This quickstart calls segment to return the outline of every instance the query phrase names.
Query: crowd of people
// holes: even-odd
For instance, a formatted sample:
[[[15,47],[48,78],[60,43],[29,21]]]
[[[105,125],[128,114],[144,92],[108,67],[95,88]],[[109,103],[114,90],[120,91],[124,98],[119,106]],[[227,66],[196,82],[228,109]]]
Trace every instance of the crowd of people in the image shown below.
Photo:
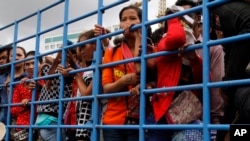
[[[202,70],[203,62],[203,53],[202,48],[185,51],[187,47],[194,44],[203,44],[203,17],[202,12],[195,12],[182,16],[169,19],[163,23],[161,27],[153,31],[149,25],[147,29],[147,45],[142,45],[142,32],[140,28],[132,30],[131,27],[142,22],[142,10],[135,6],[131,5],[122,8],[119,14],[120,29],[124,31],[122,37],[114,39],[115,46],[110,46],[111,38],[105,38],[101,40],[101,47],[97,46],[96,41],[83,44],[81,42],[109,33],[107,29],[99,25],[93,25],[94,29],[82,32],[79,36],[77,41],[80,45],[66,50],[64,57],[62,52],[58,52],[56,58],[44,57],[36,57],[37,53],[33,51],[26,52],[24,48],[19,46],[14,47],[6,46],[0,48],[0,121],[6,125],[23,125],[16,128],[9,128],[8,140],[19,141],[28,140],[30,131],[32,131],[32,140],[57,141],[57,128],[36,128],[29,131],[28,125],[46,126],[55,125],[75,125],[71,128],[61,128],[59,138],[63,141],[91,141],[91,129],[79,126],[90,124],[93,118],[101,119],[100,123],[104,125],[136,125],[140,123],[140,95],[144,92],[140,89],[169,88],[186,85],[199,84],[203,82]],[[209,47],[209,82],[214,82],[243,79],[249,78],[249,72],[246,70],[250,60],[249,51],[250,40],[247,39]],[[247,103],[250,90],[247,85],[241,86],[215,87],[209,89],[210,105],[210,124],[247,124],[250,116]],[[250,5],[248,1],[232,0],[210,10],[210,40],[218,39],[243,34],[250,32]],[[142,62],[138,61],[132,61],[102,68],[100,80],[102,95],[120,92],[129,92],[129,96],[116,96],[100,100],[101,110],[101,117],[92,117],[92,100],[80,99],[76,98],[93,95],[92,90],[97,84],[93,83],[94,70],[82,71],[76,71],[85,68],[92,68],[95,63],[95,52],[99,47],[102,52],[102,65],[142,56],[142,53],[149,54],[165,51],[169,54],[147,59],[144,66],[146,74],[145,82],[141,81]],[[173,124],[169,117],[169,110],[175,100],[187,90],[167,91],[145,95],[145,120],[146,124],[162,125]],[[186,129],[182,130],[168,130],[150,129],[145,131],[145,141],[175,141],[186,140],[199,141],[203,140],[203,134],[201,130]],[[104,141],[139,141],[139,129],[130,129],[104,128],[100,134]],[[200,0],[177,0],[176,4],[166,10],[166,15],[186,10],[202,4]],[[211,141],[230,141],[229,131],[210,130]],[[204,102],[202,89],[192,89],[188,91],[198,99],[201,104]],[[185,124],[198,124],[202,123],[203,118],[201,114]],[[74,98],[76,99],[59,102],[54,101],[62,98]],[[67,41],[66,46],[74,45],[71,41]],[[42,80],[34,78],[44,77]],[[38,63],[35,67],[35,58]],[[12,104],[9,109],[7,104]],[[34,71],[37,66],[38,72]],[[46,103],[35,103],[42,101]],[[15,61],[13,65],[9,63]],[[62,113],[60,118],[58,113]]]

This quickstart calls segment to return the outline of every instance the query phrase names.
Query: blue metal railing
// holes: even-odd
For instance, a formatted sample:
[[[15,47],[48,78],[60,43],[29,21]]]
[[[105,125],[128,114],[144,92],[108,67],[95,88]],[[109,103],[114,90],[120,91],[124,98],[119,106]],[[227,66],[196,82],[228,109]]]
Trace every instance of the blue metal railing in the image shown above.
[[[1,105],[1,107],[8,107],[7,121],[7,136],[9,133],[11,128],[19,127],[20,128],[29,128],[29,141],[32,141],[32,130],[39,128],[56,128],[58,133],[57,137],[57,141],[61,141],[61,129],[66,128],[74,128],[74,125],[62,125],[62,120],[63,116],[62,109],[62,103],[66,101],[70,101],[83,99],[88,100],[92,100],[92,125],[77,125],[77,127],[91,129],[91,141],[98,141],[100,138],[100,130],[108,128],[123,129],[139,129],[139,140],[143,141],[145,137],[145,130],[148,129],[199,129],[203,130],[204,136],[204,141],[210,141],[210,130],[214,129],[221,130],[228,130],[230,125],[214,125],[210,124],[210,104],[209,89],[215,87],[222,87],[234,85],[249,84],[250,82],[248,79],[244,80],[239,80],[227,82],[223,82],[209,83],[209,48],[210,46],[248,38],[250,34],[246,34],[228,38],[221,39],[214,41],[209,40],[209,8],[224,2],[222,1],[215,1],[208,4],[208,0],[203,0],[203,4],[185,11],[176,13],[156,19],[148,21],[148,4],[146,0],[142,1],[143,9],[142,23],[133,27],[134,28],[142,28],[142,45],[145,47],[147,43],[146,34],[147,36],[147,26],[167,20],[171,18],[202,10],[204,19],[203,30],[203,43],[201,44],[189,46],[186,50],[191,50],[199,48],[203,48],[203,82],[200,84],[195,84],[191,85],[167,88],[159,88],[147,90],[145,88],[146,68],[145,70],[146,63],[146,59],[156,57],[163,55],[169,55],[178,52],[174,51],[171,52],[165,51],[147,55],[145,50],[142,50],[142,54],[141,57],[115,62],[108,64],[101,64],[102,56],[101,47],[101,39],[122,33],[123,31],[121,30],[104,35],[72,45],[67,45],[68,25],[96,14],[98,15],[97,24],[102,25],[103,18],[103,14],[106,10],[119,5],[128,1],[129,0],[120,0],[108,5],[103,6],[103,0],[98,0],[98,9],[95,10],[71,20],[68,19],[69,7],[69,0],[61,0],[54,3],[49,6],[12,23],[3,27],[0,27],[0,31],[4,30],[10,27],[14,26],[14,37],[12,45],[14,46],[13,55],[15,59],[15,49],[18,43],[30,39],[35,39],[36,43],[35,68],[33,72],[38,72],[38,58],[57,52],[62,51],[62,65],[65,65],[66,49],[96,41],[98,47],[94,55],[95,58],[93,64],[90,68],[84,68],[69,72],[71,73],[75,73],[83,71],[94,70],[93,84],[95,85],[93,89],[93,95],[79,98],[63,98],[63,91],[64,78],[59,74],[55,74],[48,76],[38,77],[36,73],[34,73],[34,80],[39,80],[47,78],[56,77],[60,76],[62,80],[60,84],[60,96],[58,100],[44,101],[35,101],[35,91],[33,91],[32,101],[30,102],[31,108],[30,126],[23,126],[11,125],[10,107],[21,104],[11,104],[11,98],[9,100],[9,104],[5,105]],[[108,95],[101,95],[101,69],[107,67],[113,66],[118,64],[130,62],[140,60],[142,68],[141,74],[140,109],[140,121],[139,125],[128,125],[124,126],[118,125],[102,125],[101,122],[100,112],[101,106],[100,101],[106,98],[129,95],[128,92],[113,93]],[[184,90],[187,89],[203,89],[203,124],[199,125],[149,125],[145,124],[145,95],[153,93],[180,90]],[[48,126],[40,126],[34,125],[35,105],[40,104],[51,103],[53,102],[59,104],[58,125]],[[61,27],[63,27],[63,48],[41,54],[39,54],[40,39],[41,35]],[[62,3],[64,3],[64,21],[60,24],[41,31],[41,29],[42,13]],[[17,37],[19,29],[18,30],[19,23],[24,21],[33,16],[37,16],[37,25],[35,34],[18,40]],[[21,61],[13,61],[7,65],[11,65],[11,90],[9,95],[12,98],[13,86],[20,82],[13,82],[14,78],[14,64]],[[6,136],[6,140],[10,140],[10,137]],[[3,48],[9,45],[4,45]]]

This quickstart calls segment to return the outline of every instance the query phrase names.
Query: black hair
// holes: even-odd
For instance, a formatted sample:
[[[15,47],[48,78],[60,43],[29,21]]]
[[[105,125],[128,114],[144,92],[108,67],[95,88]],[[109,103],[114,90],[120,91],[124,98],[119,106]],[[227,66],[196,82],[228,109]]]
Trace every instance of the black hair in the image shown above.
[[[201,5],[202,4],[202,0],[177,0],[176,5],[178,6],[189,5],[192,7],[190,8]],[[197,14],[198,15],[202,13],[201,11],[197,11],[199,12],[188,13],[187,15],[191,17],[191,18],[195,18]]]
[[[221,11],[221,7],[213,7],[212,9],[211,7],[210,20],[210,25],[213,29],[218,30],[222,30],[220,25],[217,25],[216,22],[216,15],[220,17],[222,15],[220,11]]]
[[[16,47],[20,49],[23,51],[25,57],[26,53],[26,49],[25,51],[24,47],[18,46]]]
[[[76,54],[76,49],[74,47],[70,47],[72,48],[69,48],[69,50],[72,54]],[[69,40],[67,40],[67,46],[73,45],[73,42]]]
[[[9,44],[9,46],[2,47],[4,46],[0,45],[0,53],[5,51],[10,52],[8,51],[12,48]]]
[[[29,56],[35,56],[35,51],[30,51],[26,53],[25,58],[27,58]],[[43,61],[42,57],[41,58],[40,56],[38,60],[40,64],[44,62]]]
[[[152,34],[152,40],[154,44],[156,44],[161,40],[162,36],[165,32],[165,27],[159,27],[159,28],[155,30]]]
[[[76,42],[80,42],[80,39],[83,37],[87,37],[85,38],[90,39],[96,37],[94,30],[92,30],[94,29],[90,30],[80,33],[80,35],[78,37],[78,41]],[[95,43],[95,42],[94,41],[94,43]]]
[[[210,37],[211,40],[215,40],[218,39],[215,31],[213,28],[211,28]]]
[[[135,10],[137,13],[138,18],[139,16],[140,21],[142,21],[142,10],[139,8],[135,6],[131,5],[129,6],[127,6],[122,9],[119,14],[119,19],[121,22],[123,12],[126,10],[131,9]]]
[[[81,33],[78,37],[78,41],[77,42],[80,42],[80,40],[82,37],[86,37],[86,39],[91,39],[91,38],[95,38],[97,36],[95,35],[95,31],[93,29]],[[96,44],[96,42],[91,42],[91,44]],[[102,49],[104,49],[102,48]],[[106,30],[107,31],[107,30]],[[80,46],[81,47],[81,46]],[[104,51],[104,50],[103,51]]]
[[[152,30],[151,26],[147,26],[147,37],[151,39],[152,37]]]
[[[78,37],[78,41],[76,42],[80,42],[80,39],[83,37],[87,38],[85,39],[87,40],[93,38],[97,37],[96,36],[95,33],[96,32],[92,29],[81,33],[80,34]],[[102,56],[104,53],[104,49],[105,48],[101,47],[102,51]],[[80,47],[76,47],[79,49],[85,46],[83,45],[78,46]],[[91,65],[92,62],[87,62],[86,61],[87,65]],[[97,42],[92,42],[89,44],[95,45],[96,43]],[[106,31],[107,33],[107,30]]]
[[[26,54],[26,50],[23,48],[25,47],[17,46],[16,49],[18,48],[22,50],[24,54],[25,57]],[[13,50],[13,49],[12,45],[9,50],[9,52]]]
[[[162,23],[163,27],[163,30],[166,31],[168,30],[168,20],[164,20],[166,21],[162,22],[163,24]],[[165,16],[169,15],[173,13],[170,8],[166,8],[165,12]]]
[[[174,4],[180,6],[187,5],[191,5],[191,7],[194,7],[202,4],[202,0],[177,0],[176,4]]]
[[[30,56],[35,56],[35,51],[30,51],[26,53],[25,57]]]
[[[125,42],[125,37],[123,36],[116,36],[113,41],[113,44],[116,46],[120,46],[120,45],[124,40]]]
[[[119,19],[121,22],[122,18],[122,15],[125,10],[132,9],[136,11],[137,12],[137,16],[139,17],[141,23],[142,19],[142,10],[139,8],[133,5],[130,5],[125,7],[120,11],[119,15]],[[152,31],[151,26],[147,26],[147,37],[150,38],[151,38],[152,34]]]

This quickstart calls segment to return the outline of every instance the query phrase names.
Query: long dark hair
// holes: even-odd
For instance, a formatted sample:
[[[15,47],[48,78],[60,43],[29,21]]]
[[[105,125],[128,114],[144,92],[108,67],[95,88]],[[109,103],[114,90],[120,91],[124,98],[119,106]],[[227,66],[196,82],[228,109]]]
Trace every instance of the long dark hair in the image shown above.
[[[131,9],[135,10],[137,13],[138,18],[139,16],[140,21],[142,21],[142,10],[139,8],[135,6],[131,5],[129,6],[127,6],[122,9],[119,14],[119,19],[121,22],[123,12],[126,10]]]
[[[80,35],[78,37],[78,42],[80,42],[80,40],[82,37],[86,37],[86,39],[90,39],[96,37],[95,34],[94,30],[93,29],[80,33]],[[94,43],[95,43],[95,42],[94,41]]]
[[[31,50],[33,51],[30,51],[26,53],[25,58],[27,58],[29,56],[35,56],[35,51]],[[40,64],[43,62],[42,56],[41,58],[40,56],[38,60]]]

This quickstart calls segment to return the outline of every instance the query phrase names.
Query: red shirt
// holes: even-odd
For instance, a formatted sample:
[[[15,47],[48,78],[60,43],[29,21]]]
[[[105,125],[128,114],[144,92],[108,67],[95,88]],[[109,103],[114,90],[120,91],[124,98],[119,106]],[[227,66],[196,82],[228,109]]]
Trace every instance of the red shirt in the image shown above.
[[[69,101],[66,112],[65,111],[65,115],[64,124],[73,125],[77,125],[76,109],[76,102],[75,100],[73,101]],[[77,92],[78,86],[76,80],[74,79],[72,83],[72,93],[71,97],[73,98],[77,96]]]
[[[12,106],[11,108],[11,112],[12,116],[16,117],[16,125],[29,125],[30,123],[30,105],[26,105],[28,106]],[[12,103],[21,103],[23,99],[29,99],[31,102],[32,96],[32,90],[26,88],[24,84],[17,84],[14,89],[14,91],[12,97]],[[36,100],[39,96],[39,93],[36,94]],[[41,81],[40,83],[42,83]]]
[[[181,70],[181,66],[182,62],[181,57],[176,54],[172,54],[174,55],[170,55],[162,56],[158,57],[156,61],[158,73],[157,86],[157,88],[161,88],[168,87],[177,86],[180,76]],[[182,26],[178,18],[173,18],[175,19],[170,19],[168,22],[168,30],[165,37],[162,38],[159,42],[157,46],[157,51],[170,51],[175,50],[181,47],[185,44],[186,40],[184,28]],[[164,93],[154,94],[152,100],[154,111],[156,121],[157,121],[164,115],[171,103],[173,96],[174,96],[174,92],[168,92]]]
[[[181,72],[182,60],[181,56],[177,55],[178,54],[174,54],[172,55],[167,55],[158,57],[156,61],[158,73],[157,86],[157,88],[165,88],[177,86],[180,78]],[[170,19],[168,22],[168,30],[165,37],[163,37],[160,41],[157,46],[157,51],[171,51],[176,50],[184,45],[186,41],[185,31],[178,18],[173,18],[175,19]],[[160,120],[161,117],[165,114],[169,107],[172,101],[174,94],[174,92],[161,92],[163,93],[154,94],[153,97],[152,101],[154,110],[154,113],[156,121]],[[194,74],[195,74],[194,79],[195,82],[200,82],[201,76],[197,74],[201,74],[202,62],[202,60],[198,57],[192,60],[190,60],[190,65]]]

